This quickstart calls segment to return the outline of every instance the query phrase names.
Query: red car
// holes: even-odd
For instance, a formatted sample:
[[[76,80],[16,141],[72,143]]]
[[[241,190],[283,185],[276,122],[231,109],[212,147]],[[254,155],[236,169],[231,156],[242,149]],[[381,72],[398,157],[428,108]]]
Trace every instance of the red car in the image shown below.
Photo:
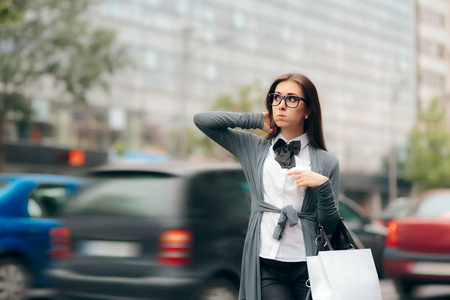
[[[450,284],[450,189],[443,189],[430,191],[423,194],[411,208],[406,216],[391,221],[388,226],[388,235],[385,241],[384,266],[385,276],[394,279],[396,288],[402,297],[408,299],[414,291],[415,287],[424,284]]]

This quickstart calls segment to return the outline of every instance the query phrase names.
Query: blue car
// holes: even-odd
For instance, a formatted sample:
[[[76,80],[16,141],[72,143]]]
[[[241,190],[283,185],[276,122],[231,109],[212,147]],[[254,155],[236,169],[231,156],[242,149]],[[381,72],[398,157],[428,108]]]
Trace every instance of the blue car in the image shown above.
[[[59,213],[69,200],[73,196],[79,192],[84,184],[83,179],[58,175],[30,174],[16,174],[12,175],[2,174],[0,178],[0,291],[1,299],[24,299],[28,287],[47,287],[51,285],[50,279],[45,276],[44,272],[53,258],[65,258],[69,255],[68,232],[61,220],[56,219]]]

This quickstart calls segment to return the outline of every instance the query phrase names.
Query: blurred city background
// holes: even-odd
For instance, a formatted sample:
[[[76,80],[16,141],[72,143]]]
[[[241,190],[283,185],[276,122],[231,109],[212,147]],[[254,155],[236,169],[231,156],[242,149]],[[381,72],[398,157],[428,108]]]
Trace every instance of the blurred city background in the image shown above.
[[[75,173],[81,169],[119,159],[131,161],[181,159],[194,160],[233,159],[204,138],[193,126],[192,117],[196,112],[216,109],[239,111],[264,111],[263,100],[269,85],[276,76],[289,72],[299,72],[308,76],[317,86],[322,104],[324,125],[328,150],[339,158],[343,175],[342,190],[367,205],[375,215],[394,197],[408,193],[422,167],[405,174],[405,166],[415,142],[408,139],[418,123],[419,110],[427,110],[435,98],[438,111],[443,113],[449,102],[448,84],[450,68],[448,46],[450,4],[445,1],[423,1],[403,0],[381,1],[328,0],[312,1],[235,1],[147,0],[119,1],[115,0],[81,1],[2,1],[5,11],[1,33],[1,142],[4,146],[4,171]],[[441,121],[450,120],[446,114]]]
[[[264,112],[264,98],[271,83],[280,74],[298,72],[309,77],[317,87],[322,107],[326,143],[329,151],[339,159],[341,170],[341,193],[358,203],[370,218],[379,219],[384,208],[395,199],[415,195],[425,190],[450,187],[450,77],[450,2],[445,0],[96,0],[0,0],[0,173],[49,173],[63,175],[82,175],[93,167],[118,162],[133,164],[184,160],[192,162],[235,161],[233,157],[200,133],[191,121],[195,113],[210,110],[223,110],[241,112]]]

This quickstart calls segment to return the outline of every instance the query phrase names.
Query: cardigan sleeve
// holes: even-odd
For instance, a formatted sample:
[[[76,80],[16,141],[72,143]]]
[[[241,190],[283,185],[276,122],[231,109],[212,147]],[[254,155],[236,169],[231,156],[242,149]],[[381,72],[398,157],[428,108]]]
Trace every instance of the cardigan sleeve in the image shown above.
[[[194,124],[204,133],[239,159],[241,151],[245,145],[249,145],[248,141],[256,137],[256,135],[242,130],[237,130],[234,128],[249,129],[261,129],[264,124],[264,120],[263,113],[245,113],[223,112],[206,112],[202,113],[199,113],[194,116]]]
[[[316,188],[317,192],[317,216],[320,224],[324,226],[325,231],[330,234],[334,231],[339,220],[340,216],[338,206],[339,208],[338,196],[339,198],[339,182],[340,178],[339,167],[339,163],[337,159],[333,157],[332,162],[327,162],[331,165],[327,181]]]

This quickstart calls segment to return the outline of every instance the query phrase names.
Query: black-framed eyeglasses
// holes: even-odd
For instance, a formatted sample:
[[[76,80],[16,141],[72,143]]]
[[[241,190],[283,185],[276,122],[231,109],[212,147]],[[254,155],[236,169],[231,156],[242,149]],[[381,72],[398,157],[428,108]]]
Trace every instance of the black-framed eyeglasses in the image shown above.
[[[280,94],[275,93],[271,93],[267,96],[269,97],[269,102],[271,106],[279,106],[284,99],[287,107],[292,108],[297,108],[300,102],[301,101],[307,102],[304,98],[298,96],[292,95],[288,95],[284,96]]]

